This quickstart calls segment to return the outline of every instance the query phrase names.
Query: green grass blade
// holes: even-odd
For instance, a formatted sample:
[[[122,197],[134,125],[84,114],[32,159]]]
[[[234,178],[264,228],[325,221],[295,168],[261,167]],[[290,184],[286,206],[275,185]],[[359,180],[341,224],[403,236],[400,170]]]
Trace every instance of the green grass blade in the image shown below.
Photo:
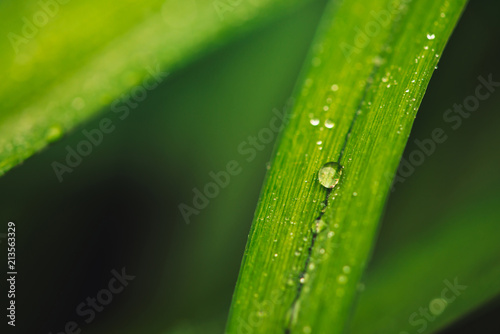
[[[458,129],[447,128],[449,137],[445,147],[439,147],[418,173],[396,188],[392,195],[379,240],[372,262],[368,267],[363,281],[365,288],[360,297],[351,327],[351,333],[434,333],[500,295],[500,268],[498,260],[500,245],[497,240],[500,215],[498,208],[500,176],[492,172],[500,167],[500,157],[491,153],[490,143],[498,141],[497,123],[500,118],[496,112],[500,97],[496,91],[494,96],[480,104],[480,112],[466,121],[473,123]],[[435,127],[447,106],[433,106],[435,122],[429,122],[428,129]],[[453,282],[456,278],[459,285],[468,286],[457,293],[450,290],[445,282]],[[456,164],[465,157],[463,148],[471,144],[466,153],[472,163]],[[473,124],[482,131],[480,136],[474,136],[469,133]],[[463,102],[464,97],[457,93],[453,100]],[[470,88],[469,93],[473,93],[477,81],[473,81]],[[408,152],[413,152],[419,148],[409,146]],[[448,73],[454,68],[448,64]],[[436,189],[437,180],[442,187]]]
[[[145,2],[131,2],[121,3],[96,1],[56,3],[48,9],[35,0],[20,3],[4,2],[0,4],[0,32],[5,38],[0,39],[0,78],[0,100],[0,176],[8,170],[113,102],[121,98],[121,94],[139,85],[147,78],[155,77],[160,81],[165,78],[167,72],[184,65],[205,51],[219,46],[235,35],[269,20],[288,9],[294,8],[308,0],[259,0],[243,3],[220,1],[205,0],[193,1],[153,0]],[[222,3],[226,4],[225,10],[217,6]]]
[[[291,117],[279,143],[258,204],[237,283],[227,327],[227,333],[312,333],[343,332],[349,316],[360,278],[366,263],[390,185],[387,176],[394,174],[408,137],[415,115],[433,71],[466,1],[413,1],[394,2],[381,1],[341,2],[332,4],[327,11],[300,81]],[[344,168],[339,185],[330,193],[318,183],[318,172],[323,163],[337,160]],[[327,225],[318,232],[312,229],[319,216]]]

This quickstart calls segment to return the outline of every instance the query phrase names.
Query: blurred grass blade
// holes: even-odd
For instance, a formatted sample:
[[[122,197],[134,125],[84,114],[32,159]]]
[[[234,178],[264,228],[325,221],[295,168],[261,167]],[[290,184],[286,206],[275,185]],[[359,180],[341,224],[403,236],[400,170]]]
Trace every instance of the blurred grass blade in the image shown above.
[[[498,209],[499,197],[493,195],[458,211],[435,223],[436,228],[391,254],[368,275],[365,282],[367,289],[361,296],[352,325],[352,333],[362,334],[391,333],[415,333],[420,332],[431,333],[448,325],[462,316],[487,302],[500,293],[500,270],[498,264],[498,256],[500,249],[497,239],[498,223],[500,216]],[[491,220],[477,220],[475,217],[489,215]],[[474,222],[474,228],[470,227],[470,222]]]
[[[411,127],[429,80],[447,41],[467,1],[377,1],[333,2],[326,12],[300,81],[291,117],[280,140],[257,207],[234,295],[226,333],[341,333],[345,328],[362,273],[369,255],[390,185],[387,175],[394,175],[410,132]],[[344,166],[340,182],[331,192],[319,185],[317,174],[324,163],[337,161]]]
[[[204,0],[177,1],[173,0],[130,1],[122,3],[95,1],[73,2],[39,1],[32,0],[20,2],[1,2],[0,7],[0,31],[5,38],[0,39],[0,78],[0,101],[0,175],[25,159],[117,99],[125,92],[140,84],[145,78],[155,77],[159,82],[170,71],[184,65],[207,50],[221,45],[237,34],[243,32],[309,0],[257,0],[246,3],[232,2],[220,8],[222,1]]]
[[[364,289],[358,301],[350,332],[358,334],[397,333],[433,333],[447,326],[500,295],[500,273],[498,231],[500,196],[498,192],[500,185],[500,175],[490,172],[500,167],[500,156],[491,154],[490,144],[498,139],[496,125],[499,118],[496,113],[500,97],[497,95],[481,107],[481,116],[475,120],[482,132],[480,136],[472,137],[463,132],[451,139],[447,146],[420,171],[417,180],[412,180],[412,185],[404,185],[391,196],[392,217],[404,217],[404,224],[391,223],[390,217],[382,231],[379,242],[384,244],[376,248],[374,259],[367,268],[363,282]],[[464,153],[462,149],[455,151],[453,147],[462,147],[472,145],[467,157],[474,163],[457,166],[457,161],[462,161]],[[452,291],[446,282],[454,283],[455,279],[462,288]],[[439,178],[441,189],[436,190],[436,182]],[[469,174],[471,178],[464,178],[463,174]],[[436,171],[435,166],[439,166],[442,171]],[[452,206],[442,205],[446,202]],[[456,99],[464,99],[459,95]]]

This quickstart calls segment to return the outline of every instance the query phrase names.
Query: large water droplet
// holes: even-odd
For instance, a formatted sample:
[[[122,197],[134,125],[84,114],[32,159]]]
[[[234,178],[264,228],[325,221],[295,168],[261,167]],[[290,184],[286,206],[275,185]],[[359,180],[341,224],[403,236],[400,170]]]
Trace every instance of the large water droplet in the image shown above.
[[[335,162],[329,162],[325,164],[320,170],[318,176],[320,184],[327,188],[334,188],[339,181],[340,177],[342,173],[342,167],[339,163]]]

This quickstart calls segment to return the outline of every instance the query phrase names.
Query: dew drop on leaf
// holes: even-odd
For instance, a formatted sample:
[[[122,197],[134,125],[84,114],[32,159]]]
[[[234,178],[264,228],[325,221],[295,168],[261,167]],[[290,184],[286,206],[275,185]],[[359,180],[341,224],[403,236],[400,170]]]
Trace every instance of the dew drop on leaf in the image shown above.
[[[326,227],[327,226],[325,222],[321,219],[317,219],[312,225],[312,231],[315,233],[319,233],[323,231]]]
[[[335,162],[329,162],[325,164],[319,171],[318,176],[320,184],[325,187],[332,189],[338,184],[340,177],[342,173],[342,167],[339,163]]]

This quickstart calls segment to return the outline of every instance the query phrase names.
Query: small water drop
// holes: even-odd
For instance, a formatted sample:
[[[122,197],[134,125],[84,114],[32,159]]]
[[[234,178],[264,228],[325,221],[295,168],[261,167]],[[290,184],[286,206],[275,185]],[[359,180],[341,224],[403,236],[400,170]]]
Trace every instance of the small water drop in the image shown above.
[[[342,172],[342,167],[339,163],[335,162],[329,162],[324,164],[318,173],[318,177],[320,184],[327,188],[333,189],[338,183]]]
[[[343,271],[345,274],[349,274],[351,271],[351,270],[350,266],[347,266],[347,265],[343,267]]]
[[[320,125],[318,124],[320,123],[319,119],[315,118],[311,118],[313,119],[310,119],[310,124],[314,126]]]
[[[334,127],[334,123],[330,120],[329,119],[325,121],[325,127],[329,128],[333,128]]]
[[[325,229],[327,224],[321,219],[316,219],[312,226],[312,231],[315,233],[319,233],[323,231]]]
[[[339,88],[337,84],[333,84],[331,87],[331,90],[334,91],[338,91]]]
[[[321,145],[322,143],[322,141],[317,141],[316,143],[317,145]]]
[[[337,278],[338,283],[343,284],[345,284],[348,280],[347,276],[343,275],[339,275]]]
[[[433,34],[427,34],[427,39],[431,40],[435,39],[435,35]]]

